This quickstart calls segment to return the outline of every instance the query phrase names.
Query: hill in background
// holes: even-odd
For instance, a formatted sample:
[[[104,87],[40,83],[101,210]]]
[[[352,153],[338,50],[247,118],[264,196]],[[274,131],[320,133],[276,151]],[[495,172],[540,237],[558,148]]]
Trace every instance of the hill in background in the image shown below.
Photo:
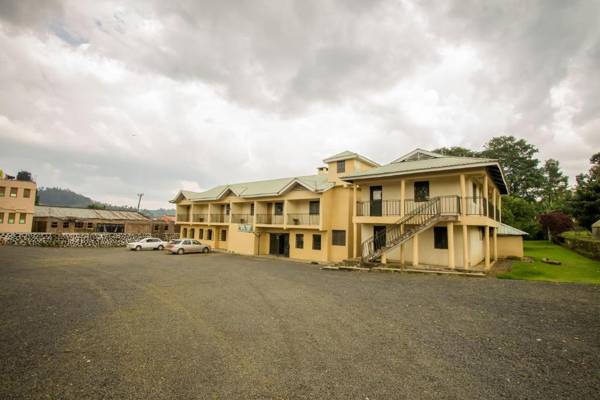
[[[127,211],[136,211],[136,207],[124,206],[117,206],[96,201],[88,197],[70,190],[61,188],[45,188],[43,187],[38,189],[37,196],[37,201],[39,205],[86,208]],[[150,217],[159,217],[165,215],[175,216],[175,209],[141,209],[140,212]]]

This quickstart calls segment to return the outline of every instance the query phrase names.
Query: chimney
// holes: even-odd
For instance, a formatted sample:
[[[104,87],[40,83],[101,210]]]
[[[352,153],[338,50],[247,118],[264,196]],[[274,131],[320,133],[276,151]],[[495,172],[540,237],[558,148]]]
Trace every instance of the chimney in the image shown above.
[[[327,175],[328,173],[328,167],[322,166],[324,167],[318,167],[317,169],[318,175]]]

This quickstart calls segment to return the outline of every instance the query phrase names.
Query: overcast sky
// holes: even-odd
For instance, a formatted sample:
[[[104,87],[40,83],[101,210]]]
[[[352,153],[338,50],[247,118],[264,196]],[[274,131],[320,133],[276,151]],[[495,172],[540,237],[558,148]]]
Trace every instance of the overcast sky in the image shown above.
[[[143,207],[170,206],[167,202],[179,188],[198,190],[224,183],[313,173],[323,158],[348,148],[383,163],[413,149],[458,145],[478,149],[493,136],[508,134],[523,137],[541,148],[541,158],[557,158],[570,176],[587,170],[590,155],[600,150],[600,1],[430,1],[256,1],[58,1],[0,0],[0,167],[13,173],[20,169],[31,170],[40,186],[61,186],[113,204],[136,204],[136,193],[144,192]]]

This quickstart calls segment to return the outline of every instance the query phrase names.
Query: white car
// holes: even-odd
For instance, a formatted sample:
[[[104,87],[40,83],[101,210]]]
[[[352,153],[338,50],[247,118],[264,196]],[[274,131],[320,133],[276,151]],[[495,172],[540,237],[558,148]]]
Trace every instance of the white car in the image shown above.
[[[131,250],[141,251],[142,250],[163,250],[167,243],[161,240],[161,239],[149,237],[150,238],[145,238],[135,242],[128,243],[127,248]]]
[[[210,253],[210,246],[203,244],[197,240],[193,239],[178,239],[176,240],[172,240],[166,245],[166,250],[173,254],[181,255],[187,253],[198,253],[196,252],[205,253]]]

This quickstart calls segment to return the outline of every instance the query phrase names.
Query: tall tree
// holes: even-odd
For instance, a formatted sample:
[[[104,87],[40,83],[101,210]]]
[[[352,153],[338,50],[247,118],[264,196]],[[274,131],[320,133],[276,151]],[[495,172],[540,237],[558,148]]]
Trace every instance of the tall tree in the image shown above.
[[[529,239],[539,238],[541,235],[541,228],[537,219],[538,211],[535,203],[526,200],[520,197],[514,196],[503,196],[502,201],[502,221],[507,224],[529,233]]]
[[[571,200],[569,202],[569,209],[572,214],[577,220],[579,224],[589,229],[594,222],[600,219],[600,153],[596,153],[590,159],[592,166],[587,174],[581,174],[576,177],[576,187]]]
[[[563,207],[568,191],[568,177],[563,173],[557,160],[551,159],[547,159],[542,168],[543,178],[544,176],[543,185],[540,191],[540,200],[542,208],[545,212],[555,211]]]
[[[453,146],[451,147],[443,147],[433,150],[433,152],[441,154],[448,156],[463,157],[478,157],[478,152],[463,147],[457,146]]]
[[[505,172],[506,177],[511,194],[533,202],[539,194],[539,189],[542,185],[544,179],[543,174],[539,165],[539,160],[534,157],[539,150],[533,145],[527,142],[523,139],[518,139],[513,136],[501,136],[492,138],[485,146],[485,150],[480,154],[485,157],[498,159]]]

